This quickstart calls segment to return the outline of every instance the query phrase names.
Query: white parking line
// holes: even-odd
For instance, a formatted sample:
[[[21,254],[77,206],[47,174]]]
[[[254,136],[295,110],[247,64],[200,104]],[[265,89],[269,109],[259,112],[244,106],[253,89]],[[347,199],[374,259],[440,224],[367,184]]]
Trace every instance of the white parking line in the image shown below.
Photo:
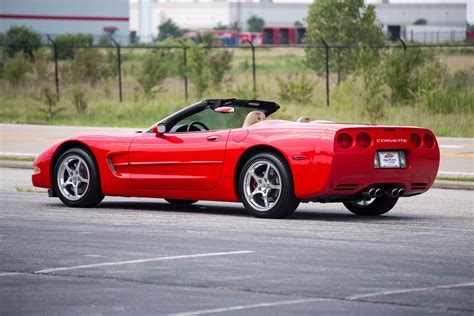
[[[265,303],[261,303],[249,305],[243,305],[233,306],[221,308],[202,310],[186,312],[182,313],[174,314],[171,315],[178,316],[187,316],[202,315],[218,313],[223,313],[232,311],[253,309],[257,308],[270,307],[276,306],[298,304],[311,302],[322,301],[327,301],[332,299],[322,298],[316,298],[314,299],[307,299],[295,300],[281,301]]]
[[[422,291],[426,291],[438,289],[447,289],[463,287],[467,287],[474,286],[474,282],[470,282],[466,283],[463,283],[444,285],[433,286],[429,287],[425,287],[406,289],[393,290],[377,292],[365,294],[351,296],[346,298],[346,299],[351,300],[358,300],[358,299],[371,297],[388,295],[395,294],[415,292]]]
[[[115,262],[109,262],[93,264],[82,265],[66,267],[46,269],[41,270],[33,272],[36,274],[44,274],[53,272],[73,270],[91,268],[101,267],[108,266],[112,266],[141,263],[150,262],[154,262],[170,260],[182,259],[193,258],[206,257],[221,256],[230,255],[245,254],[254,253],[254,251],[248,251],[243,251],[220,252],[212,253],[207,253],[187,255],[173,256],[152,258],[132,260]]]
[[[21,274],[23,273],[17,272],[7,272],[3,273],[0,273],[0,277],[5,276],[16,275]]]

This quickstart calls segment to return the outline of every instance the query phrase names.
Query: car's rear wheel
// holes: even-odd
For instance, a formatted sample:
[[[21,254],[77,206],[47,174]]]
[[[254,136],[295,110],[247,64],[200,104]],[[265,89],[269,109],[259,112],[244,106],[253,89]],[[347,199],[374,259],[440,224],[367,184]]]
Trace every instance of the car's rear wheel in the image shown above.
[[[279,156],[273,153],[260,153],[250,158],[243,167],[239,177],[238,186],[239,195],[248,212],[257,217],[268,218],[283,218],[289,216],[295,211],[299,204],[299,200],[295,197],[294,192],[293,181],[290,169],[285,161]]]
[[[172,199],[165,199],[167,202],[173,205],[180,206],[184,206],[193,204],[199,201],[197,200],[190,200]]]
[[[396,197],[390,197],[385,195],[367,200],[354,201],[348,202],[343,203],[346,208],[353,213],[357,215],[364,216],[375,216],[384,214],[388,212],[397,204],[398,198]]]
[[[53,174],[54,190],[63,203],[72,207],[93,207],[99,204],[104,197],[101,191],[99,175],[98,169],[91,153],[85,149],[79,148],[72,148],[63,153],[56,162]]]

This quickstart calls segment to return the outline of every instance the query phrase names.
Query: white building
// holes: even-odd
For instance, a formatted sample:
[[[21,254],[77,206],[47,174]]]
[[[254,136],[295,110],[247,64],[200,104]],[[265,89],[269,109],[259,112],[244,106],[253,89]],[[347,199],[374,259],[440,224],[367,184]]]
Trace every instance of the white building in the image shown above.
[[[158,26],[167,19],[173,20],[179,27],[192,30],[211,29],[219,24],[230,25],[236,23],[245,31],[248,18],[253,15],[263,18],[267,26],[293,26],[296,21],[304,23],[311,1],[307,0],[286,1],[258,0],[166,0],[130,0],[130,29],[136,31],[142,41],[148,42],[158,35]],[[390,32],[394,38],[400,36],[404,38],[427,42],[461,40],[465,39],[466,11],[466,3],[384,3],[380,1],[375,3],[379,23],[383,25],[386,32]],[[428,26],[411,26],[419,19],[424,19],[428,22]]]
[[[59,34],[74,33],[90,33],[96,38],[113,32],[116,39],[122,42],[128,42],[129,34],[129,0],[70,0],[66,1],[62,0],[0,0],[0,33],[4,33],[13,25],[25,25],[44,35],[48,34],[54,36]]]

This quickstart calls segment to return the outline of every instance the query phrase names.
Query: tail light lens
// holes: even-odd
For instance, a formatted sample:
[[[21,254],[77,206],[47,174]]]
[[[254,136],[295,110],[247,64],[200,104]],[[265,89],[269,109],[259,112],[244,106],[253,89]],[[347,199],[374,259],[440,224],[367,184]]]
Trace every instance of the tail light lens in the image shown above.
[[[426,134],[425,133],[424,138],[423,140],[425,147],[430,148],[432,148],[434,145],[434,140],[432,136],[428,134]]]
[[[343,148],[349,148],[352,144],[353,140],[351,136],[347,134],[343,133],[338,135],[337,140],[338,145]]]
[[[369,135],[365,133],[361,133],[357,135],[356,140],[359,145],[363,148],[366,148],[370,146],[371,140],[371,139]]]
[[[421,145],[421,137],[417,134],[413,133],[412,135],[411,133],[410,140],[411,143],[414,147],[419,148]]]

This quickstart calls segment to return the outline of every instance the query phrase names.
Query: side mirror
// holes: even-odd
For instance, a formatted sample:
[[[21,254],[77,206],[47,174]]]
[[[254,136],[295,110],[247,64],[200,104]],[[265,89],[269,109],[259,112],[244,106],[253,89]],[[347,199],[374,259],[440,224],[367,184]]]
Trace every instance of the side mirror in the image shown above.
[[[166,132],[166,125],[163,123],[158,123],[153,126],[152,131],[156,134],[162,134]]]
[[[235,108],[233,107],[229,107],[225,106],[223,107],[219,107],[214,109],[215,112],[222,113],[233,113],[235,112]]]

